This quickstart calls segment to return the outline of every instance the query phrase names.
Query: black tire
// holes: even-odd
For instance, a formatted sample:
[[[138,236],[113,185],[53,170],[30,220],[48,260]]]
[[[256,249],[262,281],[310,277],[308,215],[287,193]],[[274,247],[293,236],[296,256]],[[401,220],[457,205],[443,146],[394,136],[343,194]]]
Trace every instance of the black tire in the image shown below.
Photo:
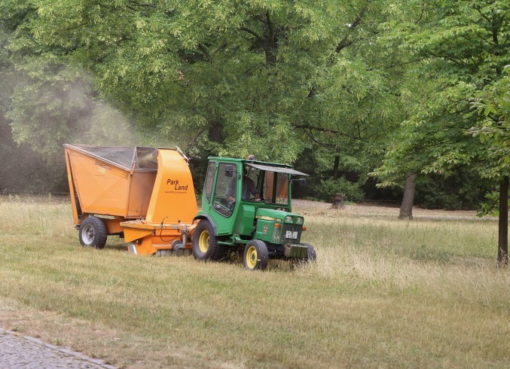
[[[225,252],[224,246],[217,243],[216,236],[212,224],[203,218],[198,224],[193,234],[192,241],[192,250],[194,258],[198,260],[219,260],[224,256]]]
[[[246,269],[251,270],[263,270],[267,268],[268,260],[269,259],[267,246],[264,241],[258,240],[250,240],[245,246],[243,254],[243,264]]]
[[[304,260],[310,262],[315,262],[316,260],[316,253],[315,249],[312,245],[305,243],[302,244],[305,246],[307,246],[307,258]]]
[[[104,248],[107,238],[107,232],[106,227],[104,223],[100,218],[93,216],[88,216],[81,224],[79,228],[79,238],[81,245],[88,247],[94,247],[98,249]]]

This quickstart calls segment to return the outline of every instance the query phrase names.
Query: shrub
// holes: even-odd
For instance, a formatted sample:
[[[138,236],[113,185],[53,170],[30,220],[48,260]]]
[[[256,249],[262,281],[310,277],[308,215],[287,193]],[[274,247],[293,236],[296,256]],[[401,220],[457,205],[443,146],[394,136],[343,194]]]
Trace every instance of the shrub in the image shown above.
[[[346,197],[344,199],[355,202],[360,201],[364,198],[364,194],[358,182],[352,182],[343,177],[335,179],[333,178],[320,180],[318,184],[314,186],[314,190],[319,198],[326,201],[332,201],[332,200],[336,193],[341,193]]]

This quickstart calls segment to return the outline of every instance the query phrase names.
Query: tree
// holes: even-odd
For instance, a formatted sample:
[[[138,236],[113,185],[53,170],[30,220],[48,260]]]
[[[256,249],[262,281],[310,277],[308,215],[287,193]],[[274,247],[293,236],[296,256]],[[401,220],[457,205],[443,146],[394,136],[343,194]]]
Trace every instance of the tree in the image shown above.
[[[0,6],[9,19],[20,19],[10,46],[22,65],[27,54],[31,56],[29,68],[52,61],[51,75],[67,84],[84,77],[77,70],[82,67],[93,80],[92,86],[86,83],[86,95],[113,102],[154,145],[187,143],[184,148],[194,156],[213,154],[245,156],[249,153],[256,154],[258,158],[292,162],[307,148],[313,153],[316,162],[321,163],[319,173],[335,180],[346,172],[352,172],[361,182],[380,154],[385,130],[391,129],[399,110],[392,90],[398,79],[398,69],[389,70],[384,64],[395,56],[376,42],[383,3],[368,0],[295,2],[285,0],[236,2],[232,0],[211,1],[197,0],[183,2],[122,0],[114,2],[95,0],[69,0],[54,2],[32,0],[20,5],[10,1]],[[28,100],[20,95],[18,107],[11,112],[17,137],[23,138],[25,122],[41,121],[36,112],[25,110],[22,102]],[[56,112],[81,107],[56,106]],[[47,68],[38,67],[39,78],[47,73]],[[68,121],[63,120],[62,131],[69,129]]]
[[[510,164],[510,71],[508,65],[503,77],[490,86],[479,93],[478,98],[475,104],[482,117],[477,126],[470,129],[474,136],[478,136],[488,147],[488,155],[491,165],[485,168],[482,174],[486,177],[500,182],[499,193],[499,210],[498,261],[500,265],[508,265],[508,199]]]
[[[401,169],[412,163],[412,168],[420,173],[436,173],[453,176],[459,168],[467,166],[483,175],[500,181],[500,240],[506,237],[506,212],[507,186],[505,186],[508,170],[501,162],[506,162],[505,154],[497,161],[492,160],[498,141],[493,134],[485,135],[486,140],[479,140],[468,133],[482,131],[487,124],[487,118],[500,123],[503,113],[497,104],[489,103],[481,110],[486,113],[481,115],[476,103],[502,83],[504,66],[510,62],[510,6],[507,2],[494,0],[474,1],[450,1],[438,0],[426,2],[410,0],[405,3],[406,14],[397,9],[393,22],[389,22],[386,27],[394,30],[388,41],[400,41],[417,61],[415,71],[431,81],[430,88],[424,89],[425,100],[414,103],[409,117],[399,131],[403,141],[391,150],[379,172],[382,177],[391,178],[393,174],[405,172]],[[507,256],[498,251],[500,263],[506,264]],[[409,153],[409,162],[402,166],[403,153]],[[411,19],[409,14],[419,14],[419,18]]]
[[[63,171],[62,144],[66,142],[91,143],[128,143],[131,137],[129,124],[123,117],[97,97],[98,93],[90,79],[81,69],[71,64],[65,50],[41,42],[34,34],[36,29],[43,26],[38,12],[41,1],[7,1],[0,4],[0,26],[4,33],[4,54],[2,58],[8,65],[4,72],[10,77],[3,80],[3,84],[5,96],[2,103],[4,121],[10,126],[9,136],[18,144],[30,144],[30,148],[40,154],[44,160]]]
[[[6,117],[11,103],[11,98],[17,83],[21,82],[19,76],[10,60],[8,51],[5,47],[9,39],[10,33],[0,28],[0,78],[2,85],[0,92],[0,156],[3,160],[0,169],[0,193],[33,193],[62,192],[65,184],[63,176],[59,175],[58,165],[48,162],[41,154],[37,153],[29,143],[20,145],[14,142],[10,125],[11,121]]]

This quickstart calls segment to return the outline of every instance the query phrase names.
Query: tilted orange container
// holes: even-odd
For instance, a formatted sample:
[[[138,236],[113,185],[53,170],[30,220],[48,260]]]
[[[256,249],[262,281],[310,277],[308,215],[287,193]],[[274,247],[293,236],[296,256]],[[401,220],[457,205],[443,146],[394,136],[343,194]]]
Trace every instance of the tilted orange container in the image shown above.
[[[76,195],[82,213],[109,215],[127,218],[145,217],[157,172],[156,150],[147,148],[133,147],[100,147],[69,145],[65,145],[66,156],[70,180],[72,179]]]
[[[80,242],[85,245],[102,248],[107,237],[101,234],[121,234],[129,244],[129,251],[138,254],[153,254],[159,251],[189,248],[189,232],[193,218],[197,212],[196,198],[191,175],[186,158],[179,149],[157,149],[142,147],[105,147],[64,144],[74,223],[80,228]]]

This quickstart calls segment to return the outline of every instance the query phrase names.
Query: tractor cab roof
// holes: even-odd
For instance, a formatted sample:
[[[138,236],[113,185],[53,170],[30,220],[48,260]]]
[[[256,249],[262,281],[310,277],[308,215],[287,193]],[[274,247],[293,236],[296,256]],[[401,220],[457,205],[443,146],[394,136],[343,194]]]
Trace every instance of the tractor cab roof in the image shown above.
[[[237,158],[219,157],[208,157],[209,160],[225,161],[232,162],[240,162],[250,167],[261,170],[287,174],[297,176],[308,176],[308,174],[298,171],[294,169],[290,166],[285,164],[266,162],[254,160],[246,160]]]
[[[298,176],[308,176],[308,174],[292,169],[294,168],[288,167],[277,166],[271,165],[263,164],[247,162],[246,165],[260,170],[288,174]]]

